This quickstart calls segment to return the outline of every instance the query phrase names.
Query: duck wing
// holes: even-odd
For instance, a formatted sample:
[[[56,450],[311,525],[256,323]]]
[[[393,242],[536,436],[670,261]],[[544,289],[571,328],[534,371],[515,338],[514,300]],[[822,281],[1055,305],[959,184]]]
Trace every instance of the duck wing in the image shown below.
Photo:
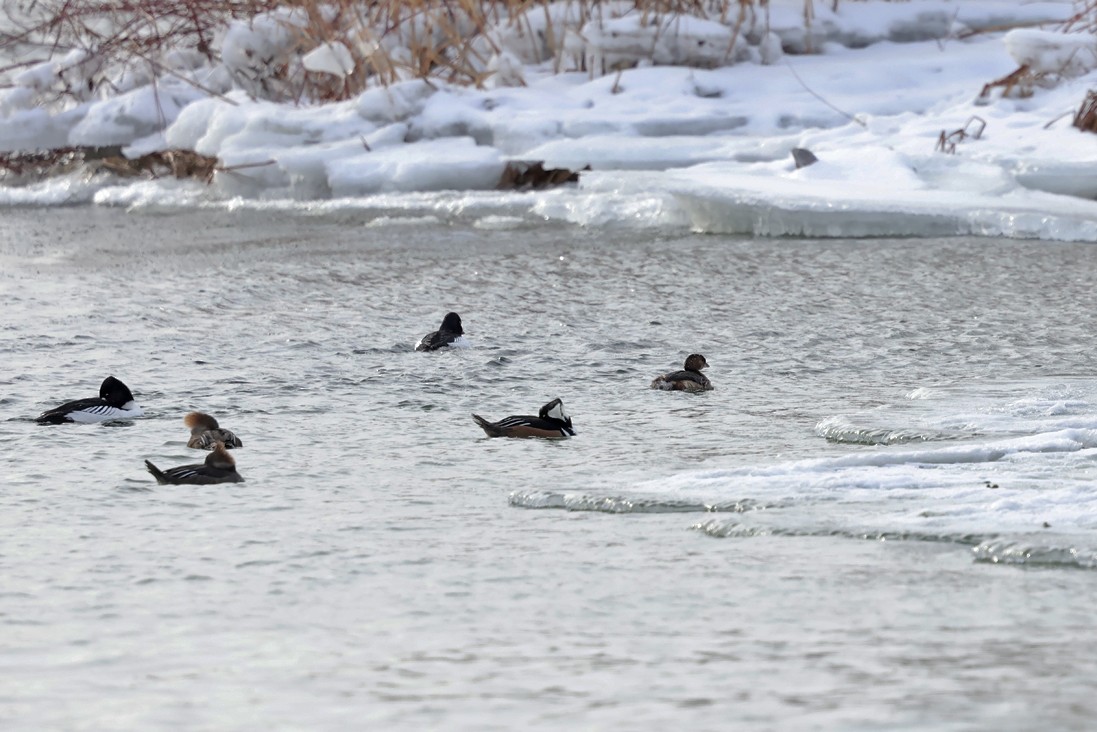
[[[74,412],[85,412],[91,414],[106,414],[114,407],[103,398],[89,398],[69,402],[47,411],[38,416],[35,421],[41,424],[56,424],[71,423],[75,421],[70,415]]]
[[[414,350],[423,352],[436,350],[448,346],[458,338],[459,334],[450,331],[440,330],[428,334],[422,338]]]

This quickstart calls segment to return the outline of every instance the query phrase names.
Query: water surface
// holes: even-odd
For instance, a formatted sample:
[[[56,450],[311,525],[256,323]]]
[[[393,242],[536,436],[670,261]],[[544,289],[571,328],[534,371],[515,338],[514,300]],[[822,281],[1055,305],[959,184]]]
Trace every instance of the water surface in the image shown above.
[[[0,380],[2,616],[0,717],[5,729],[327,729],[1088,729],[1097,709],[1090,690],[1097,667],[1091,617],[1097,594],[1097,391],[1087,310],[1096,268],[1091,246],[987,240],[751,240],[468,219],[395,219],[373,226],[365,213],[142,212],[84,208],[4,211],[0,241]],[[157,487],[142,460],[167,467],[203,459],[185,446],[184,413],[207,410],[242,437],[239,486]],[[108,373],[128,383],[148,416],[120,425],[38,427],[30,419],[60,402],[93,395]],[[468,416],[531,413],[553,397],[563,397],[580,435],[567,442],[487,440]],[[694,396],[650,391],[646,384],[696,351],[705,354],[716,391]],[[421,355],[411,347],[450,310],[461,312],[471,348]]]

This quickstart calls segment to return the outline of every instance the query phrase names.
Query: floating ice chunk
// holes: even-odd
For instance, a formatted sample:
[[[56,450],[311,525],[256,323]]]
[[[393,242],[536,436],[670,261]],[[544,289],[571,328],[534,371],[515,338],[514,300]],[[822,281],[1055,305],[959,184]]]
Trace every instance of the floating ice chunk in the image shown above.
[[[302,59],[302,64],[310,72],[325,73],[342,78],[351,74],[355,69],[355,62],[350,52],[345,45],[339,42],[321,44],[305,55]]]
[[[1068,77],[1080,76],[1097,67],[1097,39],[1090,33],[1067,34],[1030,28],[1010,30],[1003,38],[1008,52],[1018,64],[1027,66],[1035,73],[1057,74]]]

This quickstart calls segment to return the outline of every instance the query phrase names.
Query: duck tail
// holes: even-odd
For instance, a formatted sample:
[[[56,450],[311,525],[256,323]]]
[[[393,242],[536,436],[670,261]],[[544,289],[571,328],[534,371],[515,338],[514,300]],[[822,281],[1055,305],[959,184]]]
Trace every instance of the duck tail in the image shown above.
[[[166,484],[169,482],[165,473],[158,468],[149,460],[145,460],[145,465],[149,473],[154,476],[159,484]]]
[[[495,437],[502,436],[503,432],[490,422],[478,415],[472,414],[474,420],[485,432],[490,437]]]
[[[44,425],[50,424],[54,425],[58,424],[62,424],[67,421],[65,415],[56,409],[41,413],[35,420],[36,423]]]

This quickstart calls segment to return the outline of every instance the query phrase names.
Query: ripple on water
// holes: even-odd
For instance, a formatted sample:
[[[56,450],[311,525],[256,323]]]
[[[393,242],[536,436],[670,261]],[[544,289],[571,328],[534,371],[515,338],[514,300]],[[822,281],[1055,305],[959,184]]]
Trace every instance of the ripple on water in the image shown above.
[[[690,529],[714,538],[795,537],[839,537],[852,539],[876,541],[905,541],[955,544],[973,546],[987,540],[987,535],[958,532],[939,532],[904,530],[882,530],[833,527],[799,527],[747,524],[734,520],[730,521],[713,519],[695,524]]]
[[[829,417],[816,424],[815,433],[830,442],[855,445],[893,445],[920,442],[954,441],[976,437],[977,433],[913,428],[890,428],[860,427],[841,417]]]
[[[1030,540],[1002,539],[989,539],[981,542],[973,548],[975,562],[1031,567],[1097,569],[1097,548],[1090,546],[1066,544],[1054,544],[1034,538]]]
[[[153,221],[140,214],[85,209],[52,211],[44,238],[81,251],[56,262],[4,259],[4,372],[0,507],[6,622],[37,623],[10,634],[27,658],[45,659],[11,692],[30,730],[109,726],[122,710],[154,709],[166,686],[127,681],[168,677],[179,699],[223,688],[217,703],[186,708],[193,727],[348,729],[368,717],[376,728],[530,728],[582,728],[595,704],[600,726],[722,728],[750,718],[760,728],[874,726],[999,728],[1005,726],[1086,729],[1096,650],[1076,628],[1090,608],[1085,572],[1060,572],[1040,603],[985,601],[1028,593],[1023,571],[988,571],[983,562],[1050,569],[1094,566],[1092,480],[1097,427],[1089,319],[1077,316],[1097,273],[1091,246],[989,244],[970,241],[768,241],[539,227],[501,233],[447,224],[364,228],[368,214],[337,221],[202,211]],[[192,408],[211,412],[247,442],[237,457],[248,483],[205,487],[157,486],[141,460],[163,454],[171,466],[203,459],[183,446],[182,415]],[[67,399],[91,395],[110,372],[130,385],[147,415],[130,429],[38,428],[29,418]],[[530,413],[554,395],[564,398],[581,436],[564,444],[488,440],[468,417]],[[698,396],[651,392],[650,379],[678,367],[689,352],[705,353],[716,390]],[[461,312],[474,347],[453,353],[415,354],[411,345],[452,309]],[[59,655],[73,638],[92,638],[104,652],[94,678]],[[429,660],[452,648],[455,659],[479,653],[484,667],[457,674]],[[0,235],[26,249],[12,222],[38,227],[42,212],[9,211]],[[1042,630],[1023,666],[994,654],[1027,642],[1036,623]],[[418,652],[414,678],[377,666]],[[539,694],[589,697],[573,716]],[[1038,364],[1050,364],[1079,381],[1054,388]],[[1047,720],[1045,700],[1068,700],[1079,710]],[[954,649],[926,675],[925,648]],[[378,703],[375,687],[425,704]],[[829,433],[812,430],[829,415],[852,415]],[[132,716],[130,727],[163,728],[165,718]],[[1013,384],[976,393],[972,386],[1000,378]],[[816,690],[811,709],[787,688]],[[899,551],[876,551],[866,540],[899,542]],[[970,296],[972,280],[1004,283]],[[896,619],[881,606],[922,609]],[[1057,529],[1030,534],[1046,517]]]
[[[778,504],[767,504],[746,499],[711,503],[678,499],[631,496],[599,496],[587,494],[535,490],[531,491],[513,491],[507,499],[511,506],[529,509],[557,509],[580,512],[584,511],[617,514],[721,513],[725,512],[738,513],[774,507]]]

